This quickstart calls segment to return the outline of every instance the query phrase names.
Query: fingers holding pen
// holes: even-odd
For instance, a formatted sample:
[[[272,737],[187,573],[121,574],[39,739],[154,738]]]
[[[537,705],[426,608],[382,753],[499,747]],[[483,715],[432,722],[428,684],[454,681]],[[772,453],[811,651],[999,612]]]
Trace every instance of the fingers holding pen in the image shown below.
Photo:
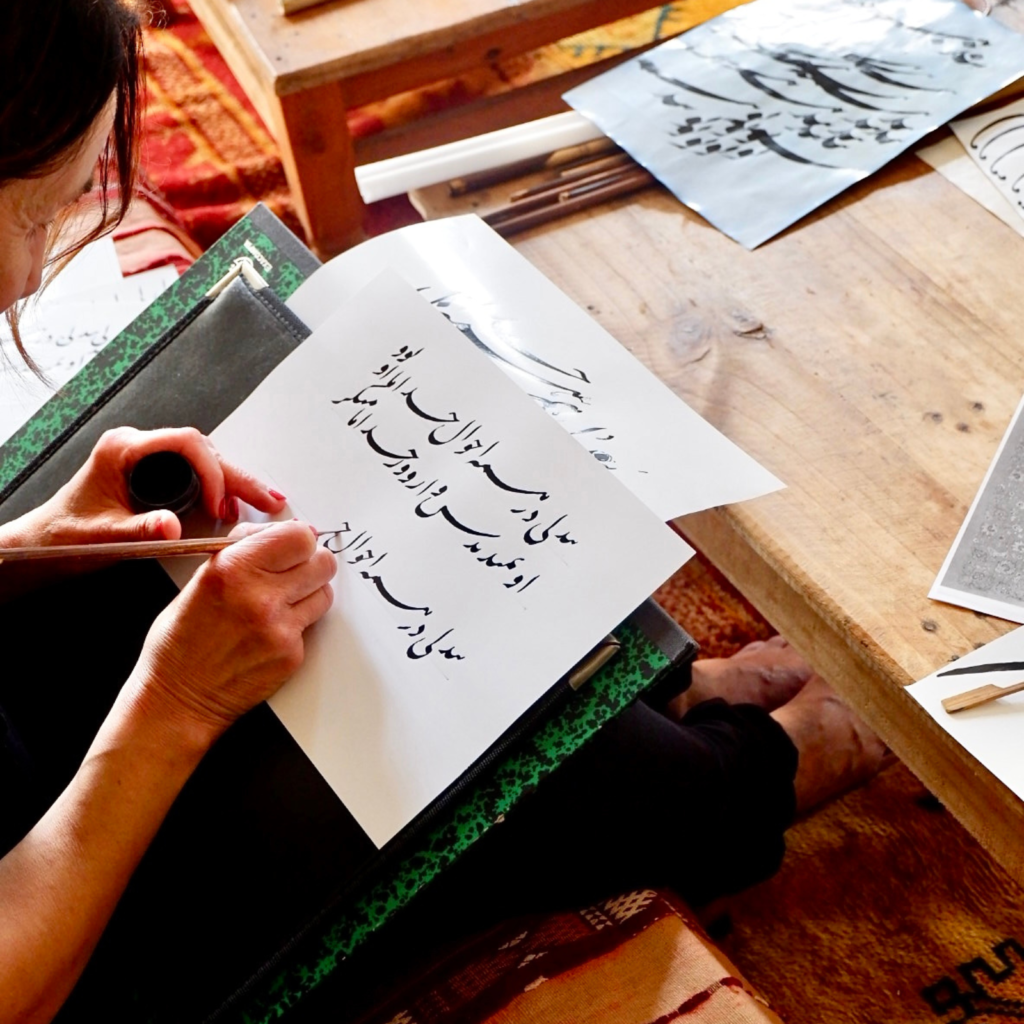
[[[299,628],[304,630],[318,621],[324,616],[333,604],[334,594],[332,588],[328,582],[291,606]]]
[[[161,615],[150,634],[138,668],[140,682],[185,711],[192,722],[217,734],[238,716],[273,693],[304,661],[305,631],[328,611],[334,597],[329,583],[337,568],[334,554],[319,545],[309,525],[292,521],[270,524],[254,531],[249,525],[238,527],[239,541],[221,550],[200,568],[180,594]]]
[[[244,536],[244,542],[222,553],[221,558],[246,560],[255,568],[275,577],[275,585],[280,586],[287,602],[293,606],[329,584],[338,569],[335,554],[318,544],[314,528],[299,521],[271,524],[265,527],[239,526],[231,534]]]

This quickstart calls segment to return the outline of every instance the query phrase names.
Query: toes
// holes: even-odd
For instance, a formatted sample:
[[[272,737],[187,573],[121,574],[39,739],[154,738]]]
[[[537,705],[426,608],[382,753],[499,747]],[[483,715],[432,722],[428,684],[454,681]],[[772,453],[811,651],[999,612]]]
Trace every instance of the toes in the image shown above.
[[[755,654],[762,651],[767,651],[773,653],[778,653],[789,648],[789,642],[779,634],[775,634],[765,640],[755,640],[747,644],[736,653],[733,657],[742,657],[746,655]]]
[[[763,640],[755,640],[747,644],[731,657],[737,658],[741,658],[758,652],[764,649],[769,643]]]

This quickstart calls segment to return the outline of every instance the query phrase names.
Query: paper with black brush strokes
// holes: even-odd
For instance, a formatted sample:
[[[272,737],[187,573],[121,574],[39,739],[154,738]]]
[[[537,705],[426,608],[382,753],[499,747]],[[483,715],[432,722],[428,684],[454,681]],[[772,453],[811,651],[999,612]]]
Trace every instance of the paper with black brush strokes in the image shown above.
[[[570,91],[564,98],[652,172],[686,204],[748,249],[760,245],[851,185],[868,176],[932,130],[1024,73],[1024,38],[956,0],[759,0],[728,12]]]

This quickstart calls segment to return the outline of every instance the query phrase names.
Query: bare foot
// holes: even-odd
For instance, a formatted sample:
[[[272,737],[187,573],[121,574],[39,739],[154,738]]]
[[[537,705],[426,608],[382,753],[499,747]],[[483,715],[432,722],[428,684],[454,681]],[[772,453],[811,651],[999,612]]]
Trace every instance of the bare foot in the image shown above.
[[[774,636],[766,641],[754,641],[729,658],[698,659],[692,665],[692,682],[689,688],[669,703],[667,711],[673,718],[680,719],[692,706],[718,696],[731,704],[753,703],[770,712],[790,701],[813,675],[813,670],[783,637]]]
[[[820,676],[814,675],[793,699],[773,712],[772,716],[785,730],[797,748],[799,757],[795,786],[798,812],[804,812],[865,782],[879,771],[886,759],[887,749],[880,739],[842,702]]]

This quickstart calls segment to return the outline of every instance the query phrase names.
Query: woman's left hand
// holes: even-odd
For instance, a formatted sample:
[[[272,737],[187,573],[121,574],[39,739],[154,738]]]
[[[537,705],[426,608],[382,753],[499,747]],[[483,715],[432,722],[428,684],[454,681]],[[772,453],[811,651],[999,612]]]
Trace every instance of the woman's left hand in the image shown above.
[[[128,475],[135,464],[146,455],[160,451],[179,451],[193,466],[201,482],[203,507],[215,518],[232,522],[238,518],[240,500],[266,513],[279,513],[286,505],[285,498],[239,468],[222,460],[208,439],[194,428],[171,428],[144,432],[126,426],[102,434],[84,467],[46,503],[0,530],[0,546],[92,543],[180,538],[182,524],[172,512],[163,509],[139,514],[132,509],[128,492]]]

